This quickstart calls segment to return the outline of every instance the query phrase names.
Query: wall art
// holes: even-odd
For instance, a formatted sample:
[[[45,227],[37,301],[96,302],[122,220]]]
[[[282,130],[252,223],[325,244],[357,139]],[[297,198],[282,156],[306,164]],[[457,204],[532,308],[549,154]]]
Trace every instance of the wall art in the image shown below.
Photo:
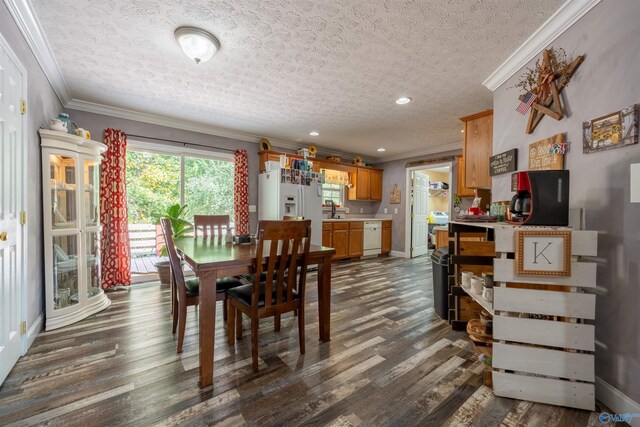
[[[598,151],[628,146],[638,143],[638,104],[634,104],[617,112],[583,123],[583,152],[586,154]]]
[[[550,146],[561,146],[565,144],[565,137],[563,133],[560,133],[553,136],[533,143],[529,145],[529,159],[528,170],[564,170],[564,155],[560,151],[550,150]]]

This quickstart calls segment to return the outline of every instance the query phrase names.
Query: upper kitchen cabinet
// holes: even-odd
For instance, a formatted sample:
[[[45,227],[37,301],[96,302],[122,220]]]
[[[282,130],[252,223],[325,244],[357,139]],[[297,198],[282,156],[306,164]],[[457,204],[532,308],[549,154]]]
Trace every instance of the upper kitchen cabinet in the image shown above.
[[[474,189],[469,188],[465,187],[465,164],[464,157],[460,155],[461,156],[457,156],[457,189],[456,193],[458,197],[474,197]]]
[[[348,192],[348,200],[355,200],[378,201],[382,201],[382,171],[374,169],[358,167],[355,172],[351,172],[351,181],[352,185]]]
[[[476,188],[491,188],[491,178],[489,172],[489,158],[492,154],[493,136],[493,110],[488,110],[483,112],[460,118],[464,123],[464,138],[463,143],[464,169],[464,187],[471,189]]]

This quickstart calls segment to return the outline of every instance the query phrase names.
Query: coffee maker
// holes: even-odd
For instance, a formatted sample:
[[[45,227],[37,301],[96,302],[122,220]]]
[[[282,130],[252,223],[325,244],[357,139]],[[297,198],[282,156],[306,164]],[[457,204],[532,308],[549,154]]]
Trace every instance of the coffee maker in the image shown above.
[[[535,225],[564,226],[568,225],[569,175],[569,170],[549,170],[547,171],[525,171],[513,173],[511,189],[516,192],[511,201],[509,208],[511,215],[509,223],[517,225]]]

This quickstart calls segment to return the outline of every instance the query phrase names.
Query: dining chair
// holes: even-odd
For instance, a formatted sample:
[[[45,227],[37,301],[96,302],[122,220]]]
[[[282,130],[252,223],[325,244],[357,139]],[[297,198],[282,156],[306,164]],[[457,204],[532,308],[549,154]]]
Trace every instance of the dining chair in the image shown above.
[[[202,228],[203,237],[206,238],[210,236],[212,237],[217,234],[219,242],[223,239],[223,229],[228,230],[230,226],[230,219],[229,215],[194,215],[194,235],[197,239],[199,229]]]
[[[279,323],[275,321],[281,314],[297,310],[300,353],[305,354],[304,329],[304,300],[307,268],[310,246],[311,220],[302,221],[260,221],[258,228],[258,243],[256,254],[254,283],[229,289],[227,295],[229,300],[228,335],[228,342],[231,347],[235,344],[235,338],[242,339],[242,314],[247,315],[251,320],[252,369],[258,371],[258,335],[259,319],[274,316],[274,330],[279,330]],[[260,281],[263,269],[266,273],[266,281]]]
[[[173,334],[178,328],[178,340],[177,353],[182,353],[186,324],[187,307],[199,304],[199,280],[196,278],[185,280],[184,274],[182,269],[181,260],[178,255],[173,241],[171,223],[167,217],[160,220],[171,267],[171,277],[172,295],[175,296],[173,315]],[[223,318],[227,319],[227,304],[226,291],[233,287],[245,284],[238,279],[231,277],[227,277],[216,280],[216,301],[223,301]]]

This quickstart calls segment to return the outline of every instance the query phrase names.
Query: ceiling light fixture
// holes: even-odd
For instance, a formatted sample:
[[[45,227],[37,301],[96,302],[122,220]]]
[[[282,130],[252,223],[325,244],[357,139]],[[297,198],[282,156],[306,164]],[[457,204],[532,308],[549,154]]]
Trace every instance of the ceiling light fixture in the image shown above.
[[[401,97],[395,100],[396,104],[401,105],[407,104],[411,102],[412,100],[412,98],[408,97]]]
[[[310,131],[309,134],[311,136],[319,136],[319,132],[314,130],[312,131]]]
[[[216,37],[205,31],[194,27],[180,27],[175,30],[174,35],[177,41],[186,55],[198,64],[210,60],[213,56],[220,48],[220,43]]]
[[[377,151],[380,152],[385,152],[386,150],[387,149],[380,147],[382,148],[378,148]]]

